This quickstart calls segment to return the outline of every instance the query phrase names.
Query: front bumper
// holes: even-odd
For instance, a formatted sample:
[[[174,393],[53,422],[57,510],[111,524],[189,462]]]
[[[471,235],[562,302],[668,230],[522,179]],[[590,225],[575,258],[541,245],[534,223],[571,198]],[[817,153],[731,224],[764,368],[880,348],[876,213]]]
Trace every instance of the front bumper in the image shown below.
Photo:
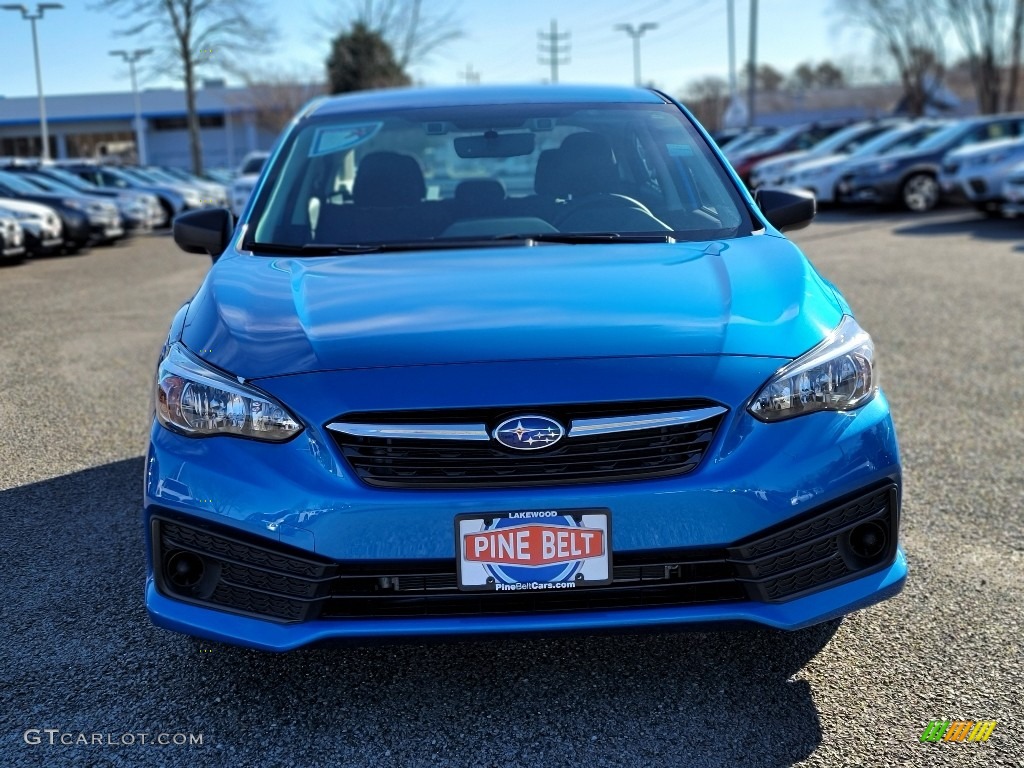
[[[814,414],[770,425],[758,422],[740,409],[728,413],[701,465],[693,473],[676,477],[618,483],[512,489],[410,491],[368,488],[353,478],[330,439],[312,425],[288,443],[276,445],[232,438],[188,439],[153,425],[147,466],[144,519],[150,560],[146,604],[153,621],[160,626],[210,639],[281,652],[316,642],[510,633],[552,633],[676,627],[741,621],[794,630],[849,613],[897,593],[906,577],[906,560],[897,548],[900,475],[898,450],[886,400],[881,393],[856,412]],[[765,578],[736,566],[740,592],[720,593],[721,599],[686,598],[677,604],[637,605],[507,614],[488,610],[478,615],[397,615],[393,614],[317,616],[318,608],[292,615],[278,603],[274,578],[256,589],[267,594],[244,602],[244,609],[278,617],[257,618],[176,599],[160,588],[167,545],[154,556],[153,520],[158,517],[237,536],[243,550],[248,542],[330,567],[348,567],[378,575],[400,567],[454,568],[453,518],[460,512],[604,507],[612,511],[612,565],[671,555],[690,574],[689,558],[725,552],[725,559],[739,562],[748,543],[818,519],[820,513],[881,487],[892,487],[897,500],[891,523],[889,547],[882,558],[856,572],[836,566],[835,552],[858,519],[810,546],[806,539],[771,555],[782,561],[772,579],[791,577],[805,580],[774,591],[747,585]],[[244,568],[245,556],[224,555]],[[316,582],[307,598],[323,597]]]

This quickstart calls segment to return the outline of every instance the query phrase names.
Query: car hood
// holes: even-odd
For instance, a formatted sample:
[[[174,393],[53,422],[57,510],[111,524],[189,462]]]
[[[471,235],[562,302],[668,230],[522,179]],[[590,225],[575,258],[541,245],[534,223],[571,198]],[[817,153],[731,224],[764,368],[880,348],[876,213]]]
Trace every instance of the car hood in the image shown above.
[[[776,235],[756,235],[725,241],[671,244],[539,245],[348,256],[285,258],[228,253],[213,267],[189,307],[181,337],[187,347],[216,366],[247,379],[319,370],[547,359],[728,354],[794,358],[819,342],[839,323],[844,311],[834,292],[790,241]]]
[[[43,219],[49,216],[57,217],[56,213],[51,207],[19,198],[12,198],[0,197],[0,207],[9,211],[18,211],[30,214],[36,218]]]
[[[844,163],[849,162],[849,155],[841,154],[830,154],[805,160],[794,165],[791,169],[791,174],[797,174],[805,171],[814,170],[827,167],[836,167]]]

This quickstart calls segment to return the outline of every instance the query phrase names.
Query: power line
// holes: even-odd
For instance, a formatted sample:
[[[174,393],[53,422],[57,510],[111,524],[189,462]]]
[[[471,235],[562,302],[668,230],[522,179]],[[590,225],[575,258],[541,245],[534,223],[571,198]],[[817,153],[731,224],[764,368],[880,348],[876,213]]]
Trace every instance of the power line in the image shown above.
[[[570,63],[571,33],[567,32],[558,33],[557,21],[553,19],[551,23],[550,32],[538,31],[539,47],[538,63],[551,67],[551,83],[558,83],[558,66]]]

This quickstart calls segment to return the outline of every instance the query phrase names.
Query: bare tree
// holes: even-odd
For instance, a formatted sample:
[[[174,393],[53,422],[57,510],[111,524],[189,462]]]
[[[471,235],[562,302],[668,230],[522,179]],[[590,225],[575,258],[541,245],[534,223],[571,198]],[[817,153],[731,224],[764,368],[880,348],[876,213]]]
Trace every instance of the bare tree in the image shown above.
[[[246,87],[244,92],[232,97],[232,101],[252,112],[254,121],[257,126],[271,133],[280,133],[303,106],[313,99],[328,92],[321,76],[301,71],[273,69],[262,67],[241,67],[237,73]]]
[[[1022,45],[1022,27],[1024,23],[1024,0],[946,0],[944,10],[967,56],[968,64],[981,113],[994,113],[1004,109],[1012,109],[1015,104]],[[1004,71],[1009,67],[1007,89],[1003,88]]]
[[[258,0],[99,0],[95,8],[113,13],[130,22],[116,34],[140,39],[158,52],[151,67],[158,72],[181,78],[185,88],[187,120],[193,174],[202,173],[202,153],[199,122],[196,106],[196,86],[198,75],[203,68],[223,69],[230,64],[232,52],[259,46],[265,51],[269,38],[269,24],[252,21],[268,18]]]
[[[691,82],[685,87],[682,97],[683,101],[702,125],[709,130],[716,130],[721,127],[722,119],[729,97],[729,85],[725,79],[715,76],[708,76]]]
[[[319,20],[322,25],[330,29],[346,29],[359,22],[367,29],[378,34],[392,49],[397,64],[403,71],[424,62],[442,46],[464,36],[454,4],[440,0],[431,0],[429,11],[422,0],[348,0],[341,12]]]
[[[940,81],[944,73],[945,53],[943,38],[946,27],[942,15],[934,13],[932,0],[835,0],[836,7],[849,21],[872,32],[879,46],[891,59],[898,73],[903,89],[905,111],[914,116],[923,115],[927,106],[930,93]]]

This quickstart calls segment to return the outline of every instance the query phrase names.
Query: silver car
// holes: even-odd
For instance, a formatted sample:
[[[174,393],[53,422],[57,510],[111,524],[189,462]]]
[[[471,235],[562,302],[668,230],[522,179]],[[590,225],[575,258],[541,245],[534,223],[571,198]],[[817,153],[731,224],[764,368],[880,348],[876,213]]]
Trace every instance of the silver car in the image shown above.
[[[1002,216],[1005,199],[1003,192],[1004,183],[1009,175],[1024,159],[1024,136],[990,141],[958,149],[947,154],[943,161],[939,179],[944,192],[948,194],[961,194],[981,212],[994,217]]]

